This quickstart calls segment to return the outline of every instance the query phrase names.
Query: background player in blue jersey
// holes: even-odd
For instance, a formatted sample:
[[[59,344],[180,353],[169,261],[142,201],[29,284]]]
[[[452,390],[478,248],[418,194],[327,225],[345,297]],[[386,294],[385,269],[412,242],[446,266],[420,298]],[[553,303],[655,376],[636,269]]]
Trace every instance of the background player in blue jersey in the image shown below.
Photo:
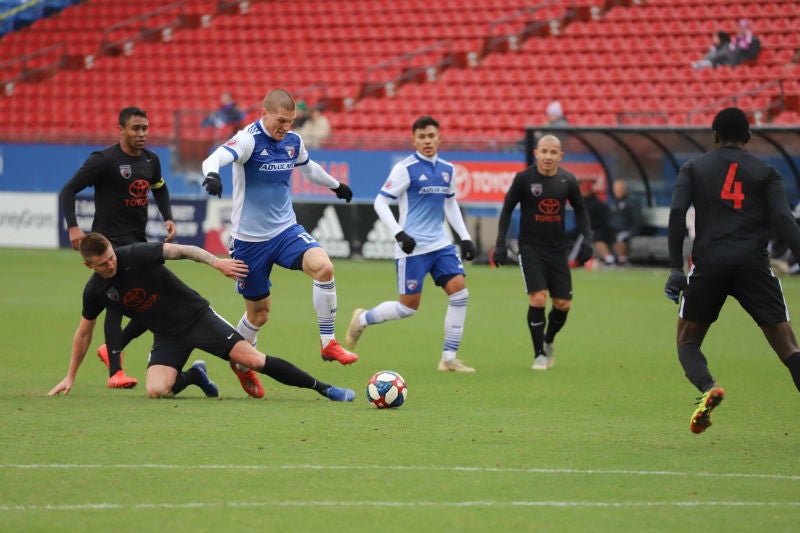
[[[353,349],[367,326],[384,322],[413,316],[419,308],[425,276],[429,273],[437,286],[441,286],[448,296],[448,306],[445,318],[445,336],[439,371],[475,372],[474,368],[466,366],[457,356],[464,328],[468,298],[464,269],[456,249],[445,233],[444,222],[446,218],[462,240],[461,247],[464,259],[474,260],[476,250],[464,222],[454,192],[454,165],[437,156],[441,140],[438,121],[429,116],[417,118],[412,127],[413,143],[417,151],[395,165],[374,202],[374,207],[382,222],[392,231],[397,241],[395,260],[399,301],[386,301],[369,310],[355,309],[347,333],[346,342],[349,348]],[[395,218],[389,206],[392,199],[399,203],[399,222]]]
[[[163,265],[166,260],[188,259],[207,264],[229,277],[245,275],[248,271],[247,264],[235,259],[221,259],[196,246],[165,243],[137,243],[113,249],[109,240],[99,233],[90,233],[80,245],[80,251],[86,266],[95,272],[84,288],[81,320],[73,337],[72,350],[67,376],[49,392],[49,396],[69,393],[91,341],[96,318],[104,308],[112,308],[144,325],[154,333],[154,343],[149,355],[146,383],[148,397],[153,398],[169,397],[182,391],[189,385],[198,385],[209,398],[219,396],[218,387],[208,378],[205,362],[197,361],[186,372],[182,370],[192,351],[196,348],[256,370],[284,384],[313,390],[334,401],[352,401],[356,395],[349,389],[339,388],[317,380],[288,361],[261,353],[243,339],[233,327],[213,310],[207,300],[188,286]]]
[[[770,268],[767,246],[773,228],[795,254],[800,253],[800,232],[789,207],[781,176],[776,169],[744,150],[751,136],[748,117],[740,108],[730,107],[719,112],[712,121],[713,136],[717,148],[683,165],[676,180],[670,212],[668,243],[672,268],[665,286],[666,296],[680,304],[677,328],[677,348],[679,360],[688,380],[703,394],[690,420],[690,431],[699,434],[711,426],[711,412],[725,398],[725,391],[711,374],[701,346],[711,324],[715,322],[727,297],[734,297],[761,328],[772,349],[788,369],[796,386],[800,391],[800,349],[792,329],[780,282]],[[695,208],[695,232],[688,280],[683,271],[683,245],[686,232],[685,217],[690,204]]]
[[[256,345],[258,331],[268,320],[271,307],[270,274],[274,264],[292,270],[301,270],[313,278],[313,304],[317,314],[321,341],[321,355],[324,360],[349,364],[355,362],[359,356],[346,350],[335,340],[334,331],[337,303],[333,264],[324,249],[297,221],[291,200],[291,176],[295,166],[310,181],[332,189],[338,198],[350,201],[353,194],[349,186],[336,180],[310,158],[301,137],[290,129],[297,114],[295,101],[286,89],[275,89],[268,93],[263,101],[260,119],[244,128],[222,146],[216,149],[201,165],[205,177],[203,184],[209,194],[221,197],[222,187],[218,172],[221,166],[233,163],[233,207],[231,215],[231,256],[248,264],[249,274],[237,279],[237,290],[245,299],[246,309],[237,326],[239,333],[252,344]]]

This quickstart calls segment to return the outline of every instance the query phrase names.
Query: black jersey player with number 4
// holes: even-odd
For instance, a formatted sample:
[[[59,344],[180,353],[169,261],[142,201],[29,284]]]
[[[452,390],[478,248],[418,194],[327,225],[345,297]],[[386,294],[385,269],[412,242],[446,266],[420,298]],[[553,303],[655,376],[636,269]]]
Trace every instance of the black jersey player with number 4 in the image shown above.
[[[800,391],[800,351],[790,323],[788,311],[779,281],[770,268],[767,247],[772,228],[786,241],[794,254],[800,253],[800,231],[792,215],[780,175],[776,169],[744,150],[751,135],[747,116],[740,108],[732,107],[721,110],[713,119],[712,128],[716,149],[686,163],[680,170],[673,193],[669,222],[669,246],[671,271],[665,287],[666,296],[680,304],[677,328],[677,349],[680,362],[689,381],[703,394],[690,420],[690,431],[700,434],[711,425],[710,413],[725,398],[725,393],[710,372],[701,345],[712,323],[717,319],[727,296],[734,297],[761,328],[771,347],[789,370],[796,386]],[[687,277],[683,271],[683,245],[685,234],[685,215],[690,205],[694,205],[696,234],[691,253],[691,267]]]
[[[552,135],[545,135],[538,141],[535,151],[536,164],[521,172],[517,173],[505,197],[498,224],[498,234],[493,256],[494,263],[499,266],[509,262],[506,238],[512,212],[519,203],[521,211],[519,234],[519,260],[529,300],[527,319],[534,349],[533,370],[548,370],[554,363],[553,341],[556,334],[564,325],[571,305],[572,293],[571,273],[568,264],[569,243],[565,230],[566,202],[573,208],[580,233],[578,259],[584,262],[593,256],[593,236],[589,219],[576,177],[568,171],[559,167],[563,154],[560,140]],[[552,301],[552,309],[545,320],[545,309],[548,290]]]

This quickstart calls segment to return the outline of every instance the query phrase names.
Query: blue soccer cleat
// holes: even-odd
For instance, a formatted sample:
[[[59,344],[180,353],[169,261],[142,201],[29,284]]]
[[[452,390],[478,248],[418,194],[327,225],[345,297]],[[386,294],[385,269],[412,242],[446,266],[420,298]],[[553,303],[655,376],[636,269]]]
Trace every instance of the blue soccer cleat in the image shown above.
[[[352,402],[355,397],[355,393],[353,390],[345,388],[341,388],[334,386],[330,386],[325,394],[329,399],[333,401],[344,402]]]
[[[200,381],[197,385],[201,388],[207,397],[213,397],[215,398],[219,396],[218,388],[215,383],[211,381],[207,373],[207,368],[205,362],[202,360],[196,360],[191,367],[198,370],[201,377]]]

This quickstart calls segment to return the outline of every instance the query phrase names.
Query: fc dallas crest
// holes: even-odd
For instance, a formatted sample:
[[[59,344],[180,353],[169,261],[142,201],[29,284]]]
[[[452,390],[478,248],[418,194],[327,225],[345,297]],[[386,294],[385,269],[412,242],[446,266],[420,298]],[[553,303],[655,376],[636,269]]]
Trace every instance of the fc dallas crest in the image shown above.
[[[132,175],[132,168],[130,164],[126,164],[124,165],[120,165],[119,168],[120,175],[125,179],[129,179]]]
[[[543,185],[540,183],[533,183],[535,184],[531,184],[531,191],[534,196],[537,197],[541,195],[543,191]]]

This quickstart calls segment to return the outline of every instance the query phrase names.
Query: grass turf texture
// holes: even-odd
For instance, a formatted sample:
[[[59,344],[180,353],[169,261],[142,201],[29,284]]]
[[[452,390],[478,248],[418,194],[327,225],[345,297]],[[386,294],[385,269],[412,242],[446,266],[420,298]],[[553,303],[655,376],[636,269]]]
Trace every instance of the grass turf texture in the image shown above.
[[[102,318],[71,395],[49,399],[46,394],[66,373],[72,336],[78,322],[82,287],[89,274],[73,251],[2,250],[0,415],[0,531],[223,531],[256,530],[301,532],[516,531],[687,531],[699,527],[723,531],[795,531],[800,518],[799,395],[758,329],[731,299],[704,344],[712,369],[729,394],[706,433],[693,436],[688,427],[696,392],[683,376],[674,349],[676,306],[662,295],[666,270],[574,271],[575,305],[556,343],[556,366],[547,372],[531,371],[531,348],[525,320],[527,303],[517,267],[467,266],[470,303],[460,357],[478,370],[476,374],[437,373],[446,297],[428,278],[421,308],[416,317],[368,328],[358,345],[359,361],[348,367],[321,362],[309,278],[299,273],[275,269],[272,318],[258,340],[260,349],[291,360],[320,379],[356,390],[354,404],[333,403],[310,391],[285,387],[263,376],[265,400],[248,399],[224,361],[198,351],[191,357],[205,359],[223,397],[211,401],[193,386],[173,400],[147,400],[144,391],[144,369],[151,336],[148,332],[126,349],[125,369],[141,381],[135,390],[108,390],[106,371],[93,352],[102,341]],[[395,296],[392,262],[335,261],[339,308],[337,335],[341,341],[354,307],[368,307]],[[210,299],[216,310],[235,325],[244,307],[231,282],[204,265],[173,260],[168,266]],[[409,384],[408,402],[398,410],[371,409],[363,392],[370,375],[383,368],[398,371]],[[800,279],[782,279],[790,309],[800,312]]]

